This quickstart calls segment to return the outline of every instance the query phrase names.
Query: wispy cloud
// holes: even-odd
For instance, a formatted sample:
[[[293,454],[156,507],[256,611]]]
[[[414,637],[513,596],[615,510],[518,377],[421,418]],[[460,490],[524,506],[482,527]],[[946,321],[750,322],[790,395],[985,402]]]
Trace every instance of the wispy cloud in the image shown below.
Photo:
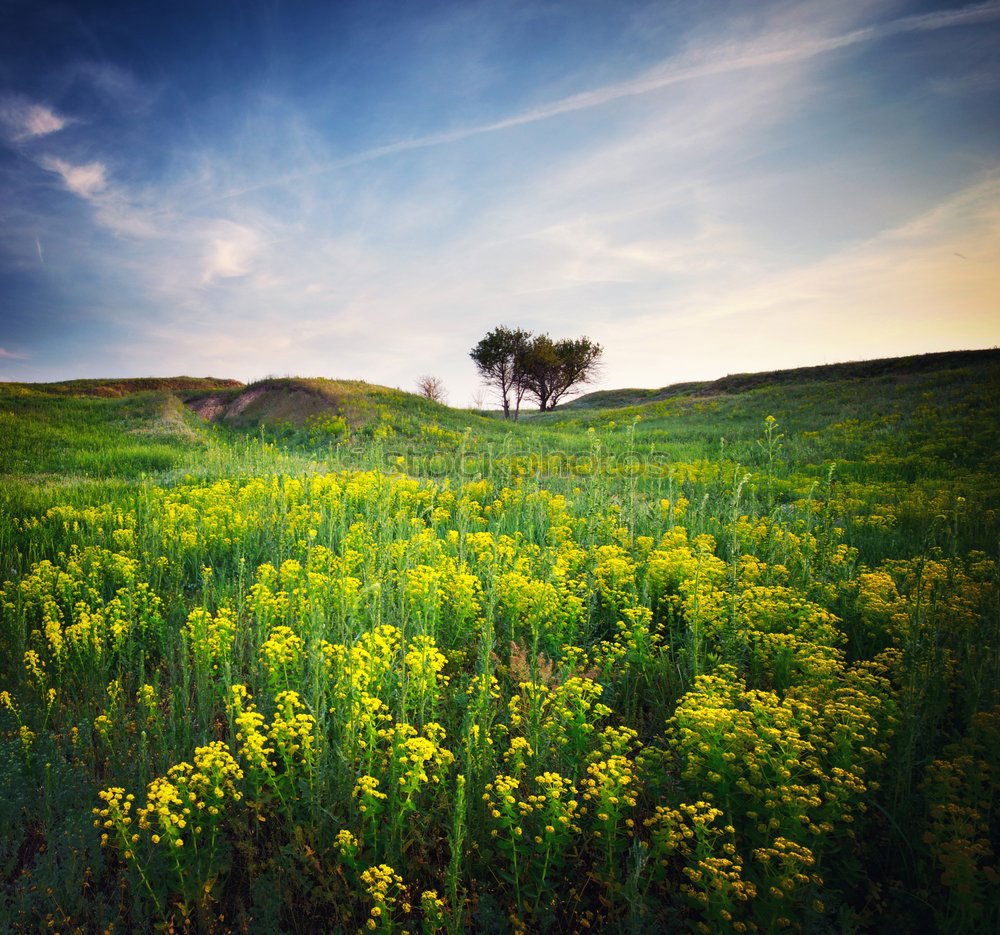
[[[468,95],[432,100],[441,84],[423,84],[422,58],[400,65],[415,85],[403,95],[388,85],[370,95],[339,73],[321,103],[271,77],[241,84],[237,77],[193,95],[167,73],[156,121],[133,120],[131,78],[110,64],[73,77],[78,98],[116,114],[106,122],[80,105],[81,133],[9,150],[10,167],[0,170],[0,199],[12,207],[0,236],[0,259],[35,276],[42,309],[50,282],[72,297],[73,346],[47,359],[15,329],[4,333],[6,344],[31,350],[33,372],[65,375],[81,361],[104,372],[213,372],[245,378],[273,371],[354,376],[405,387],[424,370],[443,376],[454,398],[463,398],[475,376],[463,349],[499,320],[557,333],[588,333],[608,347],[607,383],[653,384],[848,355],[929,350],[953,340],[988,344],[995,331],[999,234],[987,219],[1000,208],[994,188],[966,185],[995,150],[942,131],[941,94],[919,94],[936,79],[984,69],[984,57],[945,61],[941,50],[981,48],[1000,18],[1000,1],[857,27],[898,8],[896,1],[764,3],[692,21],[653,0],[642,9],[679,27],[635,53],[592,44],[593,61],[574,56],[521,81],[522,45],[504,48],[504,29],[484,4],[462,27],[494,30],[478,87]],[[837,52],[894,35],[911,37],[888,45],[878,83]],[[405,100],[417,101],[412,114],[390,120],[349,114],[350,91],[398,116]],[[395,141],[336,160],[347,137],[374,138]],[[468,124],[423,135],[412,127],[443,127],[460,112]],[[432,33],[423,55],[448,62]],[[81,219],[64,190],[88,207],[93,227]],[[948,34],[943,30],[977,24],[991,28]],[[567,96],[586,79],[603,86]],[[592,74],[635,77],[611,82]]]
[[[793,64],[838,50],[906,33],[926,32],[1000,20],[1000,0],[986,0],[968,7],[910,16],[825,37],[777,33],[747,43],[697,50],[688,55],[669,59],[635,78],[565,97],[495,121],[407,139],[368,149],[305,171],[285,175],[227,192],[206,202],[238,197],[267,188],[299,181],[314,175],[342,169],[410,151],[459,142],[478,136],[523,126],[606,105],[628,98],[649,94],[686,82],[737,72]]]
[[[106,167],[100,160],[84,164],[75,165],[57,157],[47,157],[42,160],[42,165],[50,171],[59,175],[68,190],[84,199],[92,199],[107,188]]]
[[[144,111],[151,105],[157,94],[157,89],[139,80],[133,72],[113,62],[102,60],[83,60],[70,65],[68,70],[71,75],[95,91],[104,101],[119,110],[134,112]]]
[[[76,164],[57,157],[45,156],[39,162],[42,167],[57,176],[65,189],[87,202],[94,210],[95,221],[102,227],[119,236],[134,240],[171,240],[176,220],[171,200],[161,193],[151,197],[146,193],[129,191],[127,187],[117,184],[110,178],[107,165],[100,160]]]
[[[14,352],[0,346],[0,359],[9,360],[22,360],[27,359],[28,355],[23,353]]]
[[[57,113],[49,107],[18,97],[0,98],[0,123],[8,139],[14,142],[23,142],[52,134],[62,129],[70,122],[68,118]]]
[[[244,225],[220,221],[209,228],[206,232],[206,247],[202,280],[206,284],[221,279],[230,279],[245,276],[251,271],[253,258],[261,251],[261,239],[257,232]]]
[[[673,313],[668,316],[655,307],[623,324],[614,342],[612,367],[622,368],[629,355],[639,356],[650,343],[674,347],[676,360],[692,361],[686,366],[671,365],[670,378],[684,379],[743,369],[748,357],[759,361],[762,368],[863,357],[888,356],[937,349],[983,346],[996,342],[1000,285],[1000,175],[990,174],[916,216],[809,264],[791,267],[772,274],[751,274],[736,282],[713,287],[710,281],[699,283],[675,300]],[[706,371],[706,360],[712,360],[713,371]]]

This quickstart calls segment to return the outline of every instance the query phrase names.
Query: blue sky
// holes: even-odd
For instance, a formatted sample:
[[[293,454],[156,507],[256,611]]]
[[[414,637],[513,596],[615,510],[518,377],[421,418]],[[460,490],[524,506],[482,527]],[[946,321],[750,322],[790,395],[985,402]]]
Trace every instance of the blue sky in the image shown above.
[[[1000,3],[810,2],[466,2],[51,3],[0,0],[0,380],[45,380],[89,376],[208,374],[246,379],[271,374],[342,376],[409,388],[425,372],[442,377],[455,404],[468,404],[477,385],[467,349],[489,328],[502,321],[561,336],[588,334],[607,348],[601,386],[656,385],[731,372],[1000,344]]]

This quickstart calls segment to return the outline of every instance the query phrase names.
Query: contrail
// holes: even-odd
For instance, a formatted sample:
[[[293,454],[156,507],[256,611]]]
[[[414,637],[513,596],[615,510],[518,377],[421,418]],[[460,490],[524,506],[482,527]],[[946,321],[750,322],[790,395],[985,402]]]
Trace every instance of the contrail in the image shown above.
[[[44,264],[44,259],[43,252],[39,237],[36,235],[35,239],[37,252],[40,263]]]
[[[558,116],[585,110],[626,98],[651,93],[682,82],[729,73],[802,61],[836,50],[901,34],[932,31],[956,26],[987,22],[1000,18],[1000,0],[987,1],[962,8],[902,17],[885,23],[857,29],[831,37],[811,39],[777,49],[749,50],[715,60],[685,63],[663,62],[636,78],[562,98],[501,120],[403,140],[362,151],[308,170],[279,177],[225,193],[206,200],[204,204],[237,197],[274,186],[286,184],[404,152],[428,148],[545,120]]]

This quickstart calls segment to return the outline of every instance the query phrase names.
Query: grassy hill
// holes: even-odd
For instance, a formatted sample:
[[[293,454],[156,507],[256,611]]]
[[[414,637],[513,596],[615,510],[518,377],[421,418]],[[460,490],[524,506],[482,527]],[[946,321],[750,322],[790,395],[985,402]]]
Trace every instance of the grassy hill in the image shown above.
[[[482,425],[490,420],[469,411],[452,409],[412,393],[362,381],[287,377],[264,379],[244,386],[188,391],[180,394],[190,409],[209,421],[243,429],[256,429],[262,426],[289,426],[301,428],[339,417],[348,429],[363,430],[380,421],[392,421],[413,427],[429,422],[443,422],[452,427]]]
[[[270,378],[245,385],[237,381],[186,377],[70,381],[54,384],[0,384],[0,422],[6,425],[7,443],[0,451],[0,475],[100,478],[203,469],[207,451],[224,462],[234,447],[274,443],[296,457],[353,459],[388,464],[392,458],[448,452],[504,450],[538,458],[554,452],[582,458],[594,444],[592,429],[614,450],[628,444],[634,452],[680,462],[724,456],[734,462],[755,463],[762,420],[773,415],[783,427],[786,448],[797,461],[818,466],[835,458],[845,473],[862,476],[873,471],[868,461],[879,442],[900,446],[905,438],[909,455],[892,459],[900,476],[945,475],[957,463],[999,466],[1000,422],[982,418],[1000,397],[1000,352],[976,350],[725,377],[716,381],[672,385],[658,390],[615,390],[590,394],[549,413],[523,412],[519,423],[505,422],[496,415],[447,407],[403,391],[361,381],[308,378]],[[966,429],[969,419],[978,419],[976,431]]]
[[[946,477],[960,463],[1000,472],[1000,420],[991,417],[1000,411],[1000,351],[963,352],[730,377],[708,383],[675,385],[657,391],[592,393],[580,406],[566,405],[550,413],[534,415],[530,421],[562,434],[569,442],[590,428],[621,433],[632,425],[634,441],[640,449],[662,451],[679,460],[727,457],[746,464],[755,462],[761,424],[767,416],[774,416],[782,427],[787,454],[798,463],[817,466],[835,461],[843,475],[861,478],[890,470],[912,480],[922,476]]]
[[[276,378],[250,383],[188,378],[0,386],[0,931],[630,931],[997,932],[996,788],[1000,788],[1000,360],[989,352],[837,365],[642,391],[608,393],[513,424],[360,381]]]
[[[97,379],[79,379],[50,383],[0,383],[0,391],[6,393],[43,394],[54,394],[68,396],[120,397],[145,392],[185,393],[192,391],[233,388],[243,386],[238,380],[181,376],[164,378],[156,377]]]
[[[487,445],[507,437],[525,437],[526,426],[512,426],[490,415],[450,408],[402,391],[361,381],[296,378],[270,378],[245,386],[238,381],[181,377],[70,381],[52,384],[0,384],[0,429],[5,432],[6,444],[0,448],[0,479],[15,487],[44,483],[66,487],[149,475],[171,480],[186,473],[234,473],[272,463],[279,449],[303,469],[314,464],[316,454],[331,459],[339,450],[343,457],[366,462],[401,456],[403,447],[427,453],[442,449],[455,450],[468,435]],[[275,463],[288,467],[284,454]]]
[[[732,374],[713,381],[699,381],[673,384],[656,389],[633,388],[598,391],[582,395],[560,406],[559,410],[628,407],[679,397],[731,395],[771,386],[784,386],[801,384],[875,380],[884,383],[887,379],[901,381],[929,373],[947,372],[969,368],[996,366],[1000,361],[1000,349],[946,352],[854,362],[848,362],[765,372]]]

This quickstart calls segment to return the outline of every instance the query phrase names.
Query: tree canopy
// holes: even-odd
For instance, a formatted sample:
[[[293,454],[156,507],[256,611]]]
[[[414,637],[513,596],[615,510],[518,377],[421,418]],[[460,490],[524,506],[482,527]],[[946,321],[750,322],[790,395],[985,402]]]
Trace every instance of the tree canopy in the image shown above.
[[[596,373],[604,349],[587,337],[553,340],[548,334],[534,335],[527,331],[500,326],[488,333],[472,350],[470,354],[486,384],[495,390],[503,407],[504,416],[510,419],[512,412],[516,419],[524,395],[533,396],[541,411],[550,410],[579,385],[591,381]]]
[[[512,396],[515,404],[515,416],[524,394],[523,364],[524,354],[531,339],[530,333],[518,328],[513,329],[498,325],[477,343],[470,353],[484,382],[496,391],[502,405],[505,418],[510,418]]]

